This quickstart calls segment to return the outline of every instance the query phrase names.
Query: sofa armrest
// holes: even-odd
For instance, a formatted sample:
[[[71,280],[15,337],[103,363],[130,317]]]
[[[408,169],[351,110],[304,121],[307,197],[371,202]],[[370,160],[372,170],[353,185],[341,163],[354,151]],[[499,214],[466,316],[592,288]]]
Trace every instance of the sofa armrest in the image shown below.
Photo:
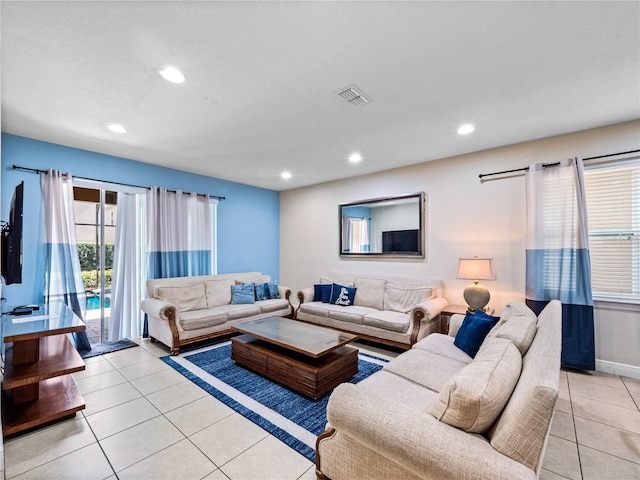
[[[456,336],[459,329],[460,328],[465,317],[465,315],[459,314],[454,314],[450,316],[449,323],[449,328],[448,335],[454,337]]]
[[[300,304],[304,303],[305,302],[312,302],[314,297],[314,289],[313,287],[309,287],[302,290],[297,293],[298,299]]]
[[[434,318],[441,313],[441,312],[448,304],[447,300],[442,297],[436,297],[415,305],[412,309],[410,313],[411,317],[415,317],[415,312],[421,312],[424,321],[429,321]]]
[[[345,383],[336,388],[329,399],[327,414],[329,426],[358,441],[381,455],[410,470],[418,477],[443,479],[450,478],[535,479],[534,471],[496,451],[484,436],[466,432],[439,421],[425,411],[399,408],[397,404],[382,396],[376,395],[356,385]],[[322,453],[321,440],[318,444],[321,469]]]
[[[145,298],[141,304],[141,309],[150,316],[163,319],[164,320],[168,320],[177,316],[178,310],[175,305],[156,298]]]
[[[287,300],[291,303],[290,300],[291,293],[292,293],[290,288],[284,286],[278,285],[278,293],[280,298],[283,298]]]

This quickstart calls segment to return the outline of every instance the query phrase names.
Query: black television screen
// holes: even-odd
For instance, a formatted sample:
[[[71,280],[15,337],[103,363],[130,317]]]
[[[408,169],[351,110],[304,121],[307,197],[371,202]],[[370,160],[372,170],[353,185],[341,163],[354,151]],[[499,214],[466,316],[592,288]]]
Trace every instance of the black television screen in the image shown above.
[[[9,220],[2,230],[2,276],[4,277],[6,285],[21,283],[22,279],[22,253],[23,219],[23,206],[24,182],[21,182],[15,189],[10,208]]]
[[[419,246],[419,229],[413,229],[411,230],[383,231],[382,234],[382,239],[383,253],[416,253],[420,251]]]

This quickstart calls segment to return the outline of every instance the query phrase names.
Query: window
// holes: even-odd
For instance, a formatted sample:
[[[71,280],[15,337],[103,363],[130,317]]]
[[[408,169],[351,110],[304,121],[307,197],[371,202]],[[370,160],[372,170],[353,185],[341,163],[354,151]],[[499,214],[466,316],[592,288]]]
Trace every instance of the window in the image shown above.
[[[620,163],[595,166],[585,169],[585,192],[586,192],[593,294],[595,299],[634,303],[640,303],[640,157]]]

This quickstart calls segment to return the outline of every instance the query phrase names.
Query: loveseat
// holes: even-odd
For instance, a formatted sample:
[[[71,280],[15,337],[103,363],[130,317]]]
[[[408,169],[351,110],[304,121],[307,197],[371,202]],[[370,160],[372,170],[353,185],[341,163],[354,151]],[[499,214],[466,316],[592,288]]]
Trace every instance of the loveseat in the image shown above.
[[[441,311],[448,303],[441,295],[441,282],[437,280],[386,276],[343,275],[322,276],[318,284],[298,292],[299,305],[294,316],[298,320],[356,334],[362,338],[406,349],[410,348],[414,343],[429,334],[440,331]],[[353,298],[349,298],[349,292],[354,289]]]
[[[537,318],[524,304],[512,304],[505,308],[499,321],[487,335],[474,359],[453,344],[461,316],[452,315],[450,336],[433,333],[393,360],[382,369],[356,385],[345,383],[337,387],[330,396],[327,409],[327,430],[317,438],[316,473],[320,479],[349,480],[376,478],[393,479],[535,479],[539,474],[559,387],[561,340],[561,303],[552,300]]]
[[[156,279],[146,280],[147,297],[142,301],[141,308],[148,316],[149,335],[152,341],[159,341],[169,347],[171,355],[178,355],[181,346],[210,338],[232,333],[234,325],[271,316],[292,316],[293,310],[290,300],[291,290],[272,281],[270,277],[259,272],[240,273]]]

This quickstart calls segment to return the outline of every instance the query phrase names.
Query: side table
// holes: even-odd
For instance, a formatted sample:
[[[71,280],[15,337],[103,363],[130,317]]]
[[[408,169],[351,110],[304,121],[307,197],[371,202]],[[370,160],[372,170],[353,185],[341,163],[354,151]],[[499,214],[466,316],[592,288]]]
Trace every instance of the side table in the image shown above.
[[[63,303],[53,303],[41,307],[30,314],[18,316],[9,314],[2,314],[2,348],[5,369],[2,384],[2,428],[4,437],[24,430],[75,416],[76,412],[85,408],[85,403],[70,373],[85,370],[84,362],[65,334],[82,331],[87,329],[80,318]]]

